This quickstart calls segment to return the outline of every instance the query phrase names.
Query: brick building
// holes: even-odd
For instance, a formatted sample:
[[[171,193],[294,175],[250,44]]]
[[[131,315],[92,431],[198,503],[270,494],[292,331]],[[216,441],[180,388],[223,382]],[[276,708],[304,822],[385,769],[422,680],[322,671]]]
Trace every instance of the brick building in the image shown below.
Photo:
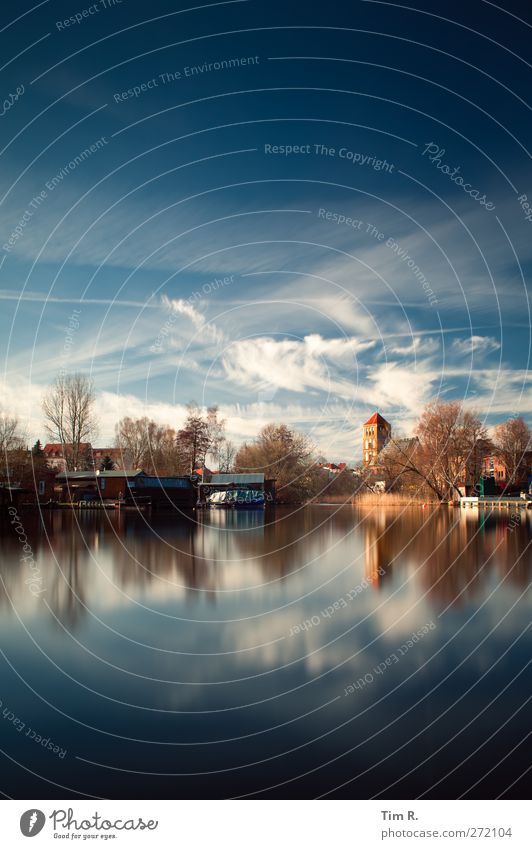
[[[100,469],[106,458],[110,458],[113,463],[115,470],[124,470],[124,458],[122,449],[114,447],[115,448],[96,448],[92,449],[92,458],[95,469]]]
[[[482,460],[482,467],[481,472],[483,477],[488,478],[493,478],[496,486],[499,491],[504,491],[509,485],[513,488],[528,488],[532,471],[532,451],[527,451],[523,453],[522,462],[522,470],[518,477],[520,478],[510,484],[508,480],[508,474],[506,466],[502,458],[495,454],[491,453],[484,456]]]
[[[375,465],[377,460],[378,455],[391,438],[392,427],[385,419],[376,411],[367,421],[363,426],[363,442],[362,447],[363,455],[363,465],[366,467]]]
[[[59,472],[65,471],[67,463],[66,458],[72,451],[72,444],[48,443],[44,447],[43,452],[49,468],[54,469]],[[85,458],[89,458],[92,447],[90,443],[79,443],[80,454]]]
[[[112,460],[115,469],[120,470],[124,468],[122,452],[120,448],[93,448],[89,442],[80,444],[80,456],[82,459],[79,470],[84,470],[100,469],[104,460],[108,457]],[[66,458],[72,451],[72,444],[67,444],[63,445],[60,443],[49,443],[44,446],[43,452],[49,468],[55,469],[58,473],[66,471]]]

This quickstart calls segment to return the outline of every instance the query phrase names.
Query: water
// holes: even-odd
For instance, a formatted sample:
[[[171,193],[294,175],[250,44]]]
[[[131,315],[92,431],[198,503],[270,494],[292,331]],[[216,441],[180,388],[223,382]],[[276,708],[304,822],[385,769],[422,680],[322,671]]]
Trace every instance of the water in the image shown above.
[[[0,530],[0,628],[2,791],[15,798],[156,798],[249,796],[387,798],[526,797],[531,683],[530,634],[531,512],[512,522],[506,512],[485,519],[474,511],[318,507],[269,513],[212,511],[197,517],[56,511],[42,517],[27,512],[21,517],[36,566],[21,561],[21,544],[4,518]]]

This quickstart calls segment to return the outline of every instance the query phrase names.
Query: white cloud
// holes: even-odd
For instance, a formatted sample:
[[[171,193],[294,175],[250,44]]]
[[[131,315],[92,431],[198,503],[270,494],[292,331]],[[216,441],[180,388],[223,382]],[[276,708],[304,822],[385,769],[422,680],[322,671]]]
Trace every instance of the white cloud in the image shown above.
[[[473,353],[490,353],[500,349],[501,345],[494,337],[486,336],[473,335],[465,339],[455,339],[453,342],[453,348],[457,353],[465,355]]]
[[[205,316],[194,307],[190,302],[183,299],[170,299],[167,295],[163,295],[161,299],[162,306],[172,313],[188,317],[192,322],[196,328],[200,328],[205,324],[206,320]]]
[[[354,338],[325,339],[318,334],[311,334],[299,339],[276,339],[269,337],[237,340],[227,348],[223,356],[224,368],[229,379],[247,389],[276,388],[294,392],[317,391],[352,398],[356,387],[352,379],[347,379],[338,372],[336,366],[349,367],[354,374],[357,368],[357,353],[373,347],[374,341],[361,342]]]
[[[418,357],[422,355],[432,354],[439,350],[441,344],[439,339],[429,337],[413,336],[409,344],[401,345],[396,343],[386,344],[385,353],[390,354],[407,357],[412,356]]]
[[[384,409],[395,408],[418,415],[433,393],[433,385],[440,377],[440,372],[428,362],[419,361],[412,365],[404,365],[397,362],[389,362],[380,366],[372,372],[370,378],[372,386],[371,397],[375,406]]]

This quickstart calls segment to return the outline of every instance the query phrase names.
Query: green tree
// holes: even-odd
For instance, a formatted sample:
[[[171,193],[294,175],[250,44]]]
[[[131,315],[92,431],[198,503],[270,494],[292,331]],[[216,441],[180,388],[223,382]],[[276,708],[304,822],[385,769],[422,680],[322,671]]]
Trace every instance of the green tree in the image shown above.
[[[41,459],[45,458],[45,456],[40,439],[38,439],[33,446],[31,450],[32,457],[35,459]]]
[[[31,449],[31,466],[33,471],[33,475],[40,474],[48,469],[48,462],[41,443],[38,439]]]

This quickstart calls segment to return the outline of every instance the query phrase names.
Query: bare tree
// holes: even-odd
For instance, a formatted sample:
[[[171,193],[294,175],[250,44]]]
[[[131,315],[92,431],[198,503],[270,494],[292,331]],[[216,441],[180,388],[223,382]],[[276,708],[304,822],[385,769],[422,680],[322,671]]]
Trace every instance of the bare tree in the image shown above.
[[[459,486],[471,482],[471,476],[478,463],[479,447],[488,440],[487,431],[475,412],[464,410],[460,401],[452,401],[444,402],[436,399],[425,407],[416,429],[420,444],[417,463],[422,475],[429,486],[443,498],[448,498],[455,494],[461,495]]]
[[[149,425],[148,432],[149,452],[144,468],[151,473],[159,476],[164,475],[173,475],[183,473],[183,462],[179,454],[176,443],[176,431],[167,425],[159,425],[152,421]]]
[[[122,451],[124,468],[135,469],[143,469],[149,456],[150,439],[149,441],[150,421],[146,416],[135,420],[129,417],[124,417],[117,424],[115,428],[116,438],[116,446]]]
[[[215,405],[208,408],[206,420],[207,428],[207,434],[209,441],[208,449],[206,453],[211,457],[213,462],[216,467],[220,468],[222,447],[226,441],[225,436],[225,419],[219,418],[219,407]]]
[[[59,375],[51,386],[43,401],[43,410],[46,422],[46,429],[51,439],[61,444],[67,470],[77,470],[86,464],[86,449],[83,443],[88,441],[97,431],[96,421],[94,413],[95,393],[92,381],[84,375],[78,373],[71,375]]]
[[[141,469],[149,474],[163,475],[178,474],[182,472],[182,466],[176,444],[176,431],[167,425],[161,425],[146,417],[135,419],[125,417],[116,425],[116,443],[122,452],[125,466],[134,469]]]
[[[198,405],[194,403],[187,404],[188,414],[183,427],[177,432],[176,443],[179,455],[183,463],[187,473],[193,473],[195,469],[205,464],[205,459],[211,445],[212,439],[209,423],[204,418]]]
[[[18,479],[23,469],[28,463],[27,452],[25,448],[25,434],[21,427],[19,419],[15,416],[10,416],[2,412],[0,415],[0,476],[3,481],[11,483]]]
[[[2,412],[0,415],[0,452],[3,454],[10,451],[19,449],[24,446],[25,441],[25,437],[22,431],[19,420],[16,416],[9,416]]]
[[[530,463],[526,453],[532,449],[532,434],[529,427],[522,417],[515,417],[501,423],[494,428],[494,446],[496,451],[506,468],[507,484],[518,484],[526,477]]]
[[[271,424],[265,426],[253,443],[242,445],[235,458],[235,470],[246,473],[263,472],[266,478],[275,478],[278,501],[291,503],[300,502],[313,495],[318,491],[323,480],[323,474],[317,462],[314,452],[314,448],[305,434],[294,431],[284,424]]]
[[[427,474],[424,461],[426,454],[422,449],[419,437],[401,438],[392,437],[379,456],[378,464],[382,469],[388,489],[418,494],[426,488],[440,499],[443,499],[443,494]],[[374,492],[375,477],[371,473],[371,469],[363,469],[358,473],[364,486]]]
[[[408,488],[414,488],[416,479],[428,487],[441,501],[460,494],[460,486],[477,482],[480,477],[483,452],[489,443],[486,429],[475,412],[464,410],[459,401],[442,402],[438,400],[429,403],[423,411],[416,428],[416,437],[408,439],[392,439],[379,457],[379,465],[383,466],[388,480],[395,484],[405,481]]]
[[[232,442],[224,438],[218,446],[217,459],[218,471],[224,473],[231,472],[233,469],[236,453],[236,448]]]
[[[196,468],[205,464],[206,455],[210,453],[217,462],[224,439],[225,422],[218,417],[218,408],[214,406],[208,408],[206,417],[197,405],[191,402],[188,406],[188,415],[183,427],[176,433],[169,425],[162,425],[145,417],[137,419],[126,417],[120,420],[116,427],[116,444],[122,450],[126,464],[133,468],[140,468],[149,473],[162,475],[191,473]],[[234,449],[228,461],[234,458]]]

